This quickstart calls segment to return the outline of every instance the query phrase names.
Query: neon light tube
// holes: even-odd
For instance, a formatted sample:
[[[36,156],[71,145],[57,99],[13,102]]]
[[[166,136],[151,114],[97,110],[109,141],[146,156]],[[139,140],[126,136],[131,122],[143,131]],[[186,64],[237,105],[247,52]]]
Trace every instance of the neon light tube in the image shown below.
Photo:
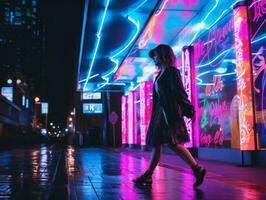
[[[239,110],[239,120],[240,142],[240,150],[255,150],[255,135],[253,127],[254,127],[254,113],[252,97],[252,71],[250,61],[251,60],[250,55],[250,45],[248,24],[247,11],[247,7],[243,5],[240,5],[234,9],[234,27],[235,45],[236,63],[237,85],[237,92],[239,99],[239,104],[238,102]]]

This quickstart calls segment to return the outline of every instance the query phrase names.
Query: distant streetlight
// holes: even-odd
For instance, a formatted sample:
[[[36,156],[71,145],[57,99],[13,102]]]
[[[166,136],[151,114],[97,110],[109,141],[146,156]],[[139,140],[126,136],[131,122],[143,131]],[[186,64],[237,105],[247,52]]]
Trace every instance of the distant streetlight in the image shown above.
[[[7,82],[8,84],[12,84],[13,83],[12,79],[8,79]]]
[[[20,84],[22,81],[19,79],[17,79],[16,82],[18,84]]]
[[[69,119],[70,123],[72,120],[72,118],[70,116]]]
[[[51,121],[50,126],[53,126],[53,123]]]
[[[74,112],[69,113],[72,115],[74,115]]]
[[[35,97],[35,101],[36,103],[40,101],[40,98],[39,97]]]

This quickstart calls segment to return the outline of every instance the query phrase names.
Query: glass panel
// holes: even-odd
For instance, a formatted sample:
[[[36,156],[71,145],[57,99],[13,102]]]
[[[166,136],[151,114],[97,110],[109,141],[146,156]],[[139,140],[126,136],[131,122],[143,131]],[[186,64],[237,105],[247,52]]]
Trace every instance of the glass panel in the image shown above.
[[[266,26],[265,22],[266,18],[265,5],[265,1],[250,0],[249,5],[251,36],[252,65],[253,69],[254,92],[255,96],[255,102],[256,130],[258,134],[259,138],[259,146],[265,148],[266,146],[266,87],[266,60],[265,62],[266,54],[266,48],[265,50],[266,42]]]
[[[237,88],[234,43],[234,27],[232,14],[230,13],[207,32],[202,35],[194,44],[194,56],[196,69],[198,97],[198,102],[199,108],[198,108],[200,124],[200,146],[205,147],[230,147],[239,148],[238,110]]]

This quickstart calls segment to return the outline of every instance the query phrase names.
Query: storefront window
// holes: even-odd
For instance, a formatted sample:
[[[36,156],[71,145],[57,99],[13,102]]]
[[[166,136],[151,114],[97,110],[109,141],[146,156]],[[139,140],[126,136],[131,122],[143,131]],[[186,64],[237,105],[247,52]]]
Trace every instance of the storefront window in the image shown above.
[[[232,13],[230,13],[219,22],[197,39],[193,45],[194,47],[194,61],[196,69],[196,82],[198,95],[198,107],[200,142],[200,147],[214,147],[239,148],[239,136],[238,103],[237,90],[236,69],[234,43],[234,22]]]

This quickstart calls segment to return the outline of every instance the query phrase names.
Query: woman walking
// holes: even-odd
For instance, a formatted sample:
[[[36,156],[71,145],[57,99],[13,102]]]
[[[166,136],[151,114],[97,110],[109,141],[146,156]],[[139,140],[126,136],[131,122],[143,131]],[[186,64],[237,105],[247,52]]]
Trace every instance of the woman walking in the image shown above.
[[[196,180],[193,186],[197,187],[202,184],[206,171],[203,167],[198,164],[189,151],[189,150],[182,145],[190,140],[183,117],[184,116],[191,118],[194,118],[194,108],[188,99],[188,97],[182,83],[180,74],[177,68],[175,67],[176,59],[175,55],[172,49],[169,45],[161,44],[149,52],[149,56],[153,59],[156,66],[159,72],[155,80],[153,91],[153,104],[151,120],[150,122],[146,140],[146,144],[153,147],[152,154],[148,169],[139,177],[133,180],[134,184],[148,185],[152,183],[152,174],[160,159],[162,151],[162,144],[168,144],[169,148],[176,152],[192,169]]]

